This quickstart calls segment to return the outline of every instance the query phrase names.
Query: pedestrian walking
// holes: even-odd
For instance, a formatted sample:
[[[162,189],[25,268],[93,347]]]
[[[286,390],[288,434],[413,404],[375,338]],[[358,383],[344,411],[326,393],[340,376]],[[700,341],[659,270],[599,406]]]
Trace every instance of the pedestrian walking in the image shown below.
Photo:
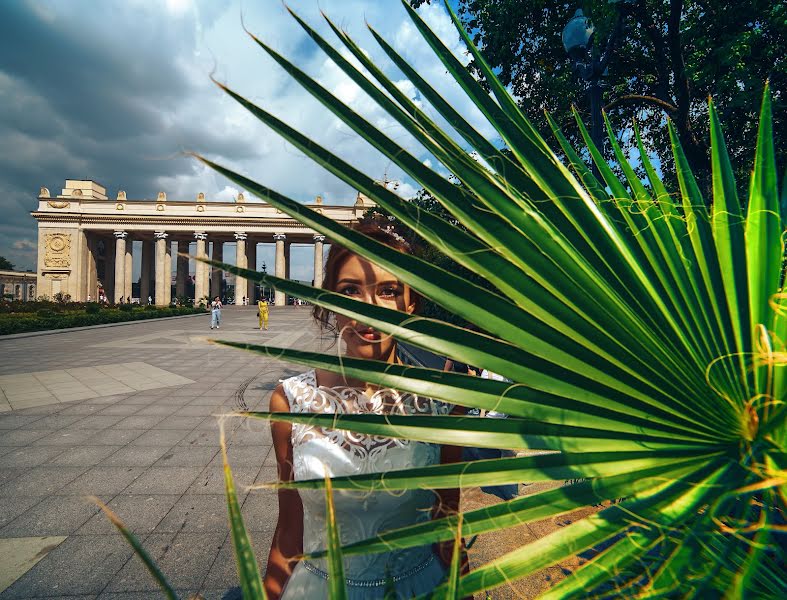
[[[269,310],[267,301],[263,298],[258,301],[258,313],[257,313],[259,325],[259,329],[262,330],[264,325],[264,329],[267,330],[268,326]]]
[[[216,329],[220,328],[221,313],[222,303],[219,297],[220,296],[216,296],[211,304],[211,324],[210,328],[212,329],[216,328]]]

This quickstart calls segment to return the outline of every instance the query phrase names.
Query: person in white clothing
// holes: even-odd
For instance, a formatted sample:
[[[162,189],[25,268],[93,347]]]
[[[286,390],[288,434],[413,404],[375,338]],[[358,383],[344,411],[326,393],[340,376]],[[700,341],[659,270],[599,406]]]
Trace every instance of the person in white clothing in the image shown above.
[[[210,328],[212,329],[216,328],[217,329],[220,327],[222,303],[219,297],[217,295],[211,303],[211,324]]]

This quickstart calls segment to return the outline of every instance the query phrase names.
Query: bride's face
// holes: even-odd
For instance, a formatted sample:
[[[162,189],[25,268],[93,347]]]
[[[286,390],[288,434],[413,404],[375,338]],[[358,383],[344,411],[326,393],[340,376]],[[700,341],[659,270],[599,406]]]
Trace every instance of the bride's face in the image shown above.
[[[415,307],[410,287],[400,282],[391,274],[379,267],[356,255],[350,255],[342,263],[337,274],[335,291],[339,293],[364,302],[412,314]],[[347,355],[352,357],[388,361],[393,361],[396,342],[393,338],[353,319],[337,315],[337,325],[345,342]]]

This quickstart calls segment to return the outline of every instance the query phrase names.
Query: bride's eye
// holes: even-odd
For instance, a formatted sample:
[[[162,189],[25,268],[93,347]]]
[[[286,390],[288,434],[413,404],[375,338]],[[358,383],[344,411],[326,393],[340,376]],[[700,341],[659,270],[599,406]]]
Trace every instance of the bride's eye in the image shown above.
[[[379,296],[386,298],[394,298],[400,295],[402,291],[398,287],[394,286],[387,286],[380,289]]]
[[[352,296],[359,295],[360,293],[359,287],[353,284],[349,284],[339,288],[339,293],[345,295]]]

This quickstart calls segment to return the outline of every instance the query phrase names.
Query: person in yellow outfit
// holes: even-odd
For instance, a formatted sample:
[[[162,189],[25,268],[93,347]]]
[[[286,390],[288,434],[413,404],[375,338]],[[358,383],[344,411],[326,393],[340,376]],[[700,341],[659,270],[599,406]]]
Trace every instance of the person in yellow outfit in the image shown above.
[[[267,330],[268,328],[268,321],[269,313],[268,304],[265,299],[260,299],[258,302],[258,311],[259,329],[262,330],[264,325],[264,329]]]

